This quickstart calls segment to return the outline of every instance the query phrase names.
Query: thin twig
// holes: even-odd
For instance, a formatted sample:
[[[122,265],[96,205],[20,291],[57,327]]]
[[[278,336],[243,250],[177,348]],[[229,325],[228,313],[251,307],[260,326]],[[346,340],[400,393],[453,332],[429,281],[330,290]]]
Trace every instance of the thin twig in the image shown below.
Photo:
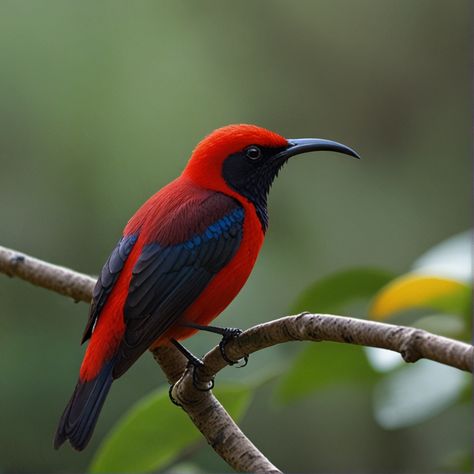
[[[239,360],[247,355],[274,345],[292,341],[328,341],[360,345],[391,350],[400,353],[405,362],[415,362],[423,357],[467,372],[473,372],[474,364],[474,347],[466,343],[433,334],[423,330],[404,326],[399,326],[342,316],[303,313],[295,316],[288,316],[255,326],[245,331],[226,345],[226,356],[232,360]],[[223,358],[219,347],[215,347],[202,358],[204,366],[200,371],[200,383],[207,383],[221,370],[228,365]],[[187,386],[191,382],[189,375],[185,375]]]
[[[76,301],[90,302],[93,288],[97,280],[87,275],[73,271],[67,268],[51,264],[19,252],[0,246],[0,272],[12,277],[18,277],[33,284],[56,292],[72,298]]]
[[[474,347],[468,344],[429,333],[419,329],[339,316],[304,313],[296,316],[288,316],[253,327],[245,331],[226,345],[226,355],[234,361],[247,355],[274,345],[290,341],[329,341],[354,344],[389,349],[400,353],[406,362],[413,362],[425,358],[472,373],[474,364]],[[241,472],[279,472],[242,432],[211,392],[203,392],[196,389],[190,369],[186,368],[186,359],[173,347],[160,347],[152,352],[173,386],[172,396],[183,408],[217,453],[234,469]],[[10,276],[16,276],[32,283],[71,297],[75,300],[89,302],[95,280],[89,276],[75,272],[66,268],[53,265],[6,248],[0,247],[0,271]],[[199,371],[200,382],[209,382],[227,363],[223,358],[219,348],[215,347],[203,357],[204,366]]]

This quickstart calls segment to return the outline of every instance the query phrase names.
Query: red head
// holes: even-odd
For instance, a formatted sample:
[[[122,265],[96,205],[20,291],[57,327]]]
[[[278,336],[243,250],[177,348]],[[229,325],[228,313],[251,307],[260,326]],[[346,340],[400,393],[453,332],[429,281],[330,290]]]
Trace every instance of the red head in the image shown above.
[[[267,194],[274,179],[285,162],[292,156],[311,151],[326,150],[339,152],[358,157],[354,151],[344,145],[332,141],[319,139],[287,139],[273,132],[254,125],[242,124],[226,126],[216,130],[201,141],[195,149],[184,171],[183,175],[202,187],[231,195],[239,199],[245,199],[255,205],[256,210],[264,229],[267,225],[266,204]]]
[[[254,125],[244,124],[238,125],[230,125],[217,129],[203,139],[195,148],[183,174],[199,184],[205,188],[218,190],[224,192],[229,189],[222,175],[222,169],[224,161],[231,155],[240,152],[250,145],[256,145],[267,148],[279,148],[288,146],[288,141],[283,137],[275,133],[260,127]]]

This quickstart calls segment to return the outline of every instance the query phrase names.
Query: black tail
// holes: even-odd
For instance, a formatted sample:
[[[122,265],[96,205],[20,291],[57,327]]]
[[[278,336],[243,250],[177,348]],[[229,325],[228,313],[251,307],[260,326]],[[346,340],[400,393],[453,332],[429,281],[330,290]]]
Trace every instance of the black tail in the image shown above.
[[[86,382],[78,381],[72,396],[61,417],[54,441],[54,446],[56,450],[68,439],[73,447],[78,450],[83,450],[90,440],[103,404],[113,381],[112,372],[115,360],[110,360],[102,369],[96,378]]]

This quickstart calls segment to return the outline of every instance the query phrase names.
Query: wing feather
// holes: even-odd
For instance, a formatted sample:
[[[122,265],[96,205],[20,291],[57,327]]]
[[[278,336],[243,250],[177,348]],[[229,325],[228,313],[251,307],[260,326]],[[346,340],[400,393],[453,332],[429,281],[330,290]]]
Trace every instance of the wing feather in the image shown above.
[[[108,297],[111,292],[130,253],[137,240],[137,235],[133,234],[124,236],[120,239],[104,265],[102,269],[93,291],[93,295],[89,313],[89,318],[81,340],[81,344],[88,340],[91,336],[96,323],[102,309],[106,302]]]
[[[243,208],[236,203],[233,209],[229,210],[227,205],[225,212],[203,231],[184,242],[161,247],[156,241],[145,246],[134,267],[128,296],[124,308],[124,317],[126,328],[123,340],[118,353],[113,375],[115,379],[123,374],[150,345],[180,319],[183,313],[197,298],[217,273],[228,264],[239,248],[242,237],[244,214]],[[206,213],[204,206],[201,212]]]

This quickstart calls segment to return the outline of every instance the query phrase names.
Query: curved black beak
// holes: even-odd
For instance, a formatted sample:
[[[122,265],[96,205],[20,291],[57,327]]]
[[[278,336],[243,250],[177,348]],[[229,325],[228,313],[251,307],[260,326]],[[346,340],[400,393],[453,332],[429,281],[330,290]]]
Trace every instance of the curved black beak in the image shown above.
[[[330,140],[310,138],[305,138],[301,139],[288,139],[289,146],[274,158],[280,158],[287,159],[293,156],[304,153],[315,151],[332,151],[348,155],[360,159],[360,156],[352,149],[340,143]]]

